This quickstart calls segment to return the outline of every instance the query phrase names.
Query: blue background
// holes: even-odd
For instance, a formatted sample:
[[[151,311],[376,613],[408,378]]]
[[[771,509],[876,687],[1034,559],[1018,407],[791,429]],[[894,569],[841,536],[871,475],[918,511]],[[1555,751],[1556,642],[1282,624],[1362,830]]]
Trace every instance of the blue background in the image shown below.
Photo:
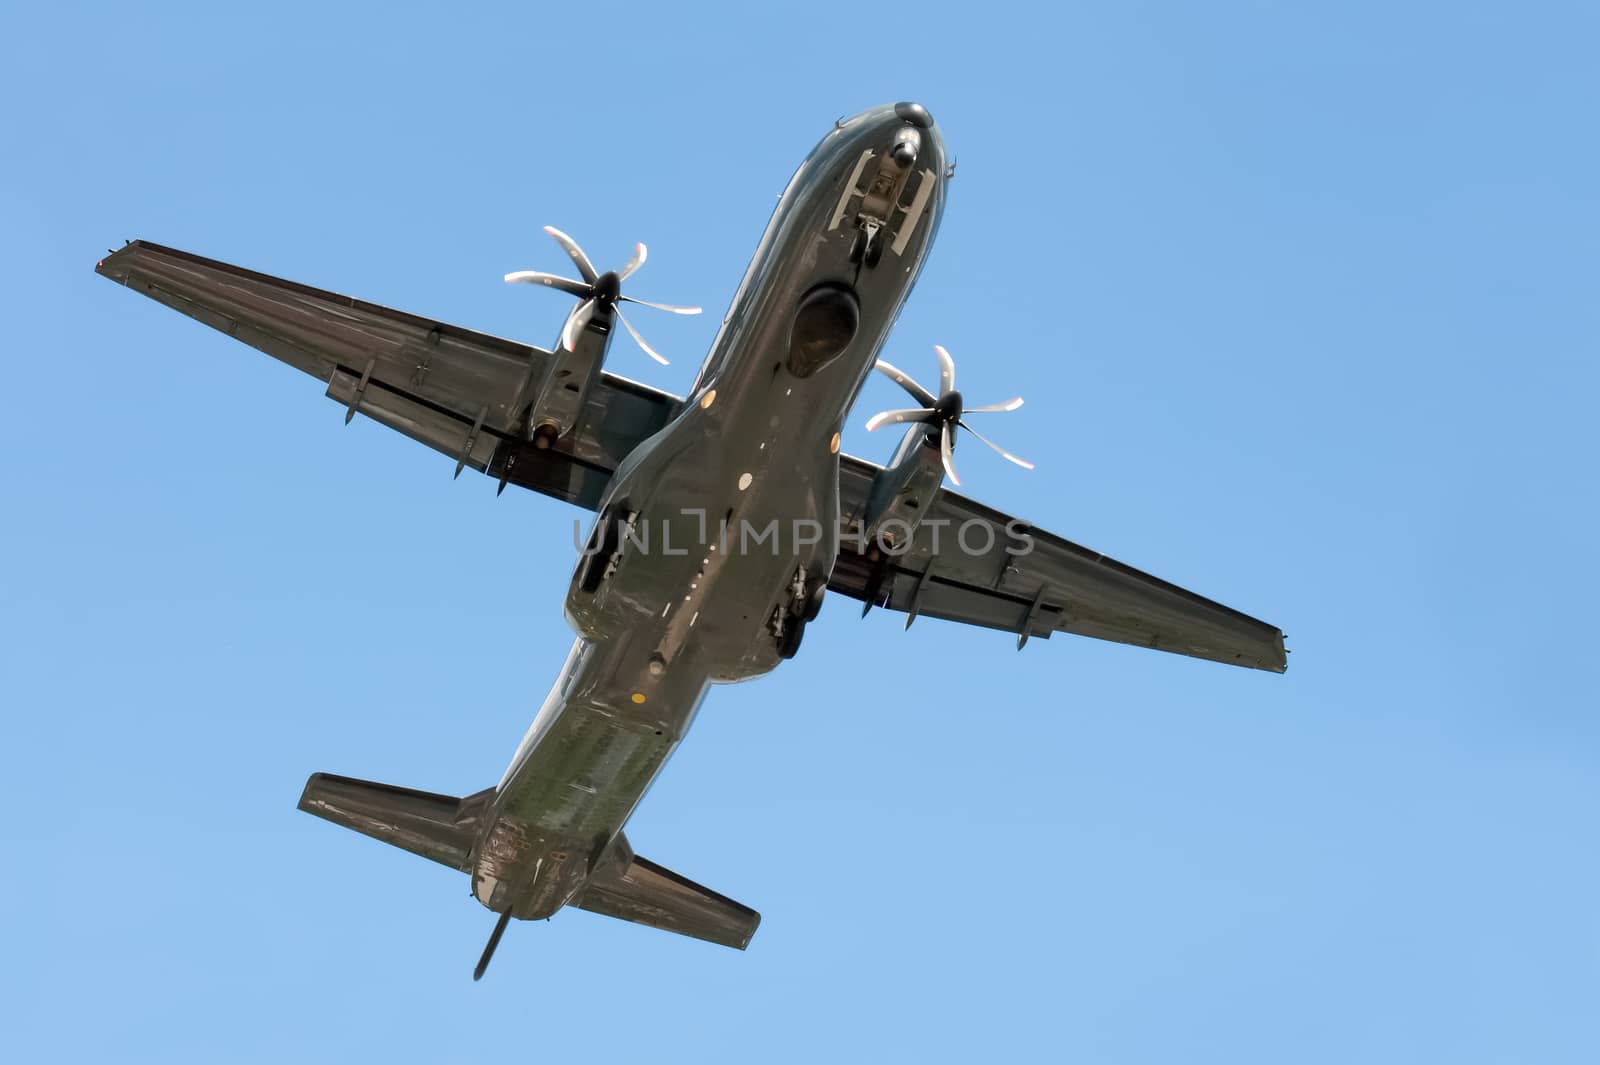
[[[386,1060],[947,1061],[1019,1056],[1094,1062],[1594,1062],[1600,1054],[1600,916],[1592,630],[1600,189],[1593,8],[1583,4],[1224,3],[1047,7],[534,5],[432,15],[389,5],[4,6],[0,68],[5,363],[1,765],[10,802],[0,826],[0,1037],[10,1060]],[[904,97],[928,104],[959,161],[940,241],[885,356],[931,380],[935,342],[953,349],[974,403],[1023,393],[1029,405],[989,426],[1036,474],[969,447],[961,471],[973,495],[1284,627],[1296,652],[1285,678],[1060,636],[1018,655],[1009,636],[832,605],[795,662],[760,682],[717,691],[628,831],[641,852],[762,910],[765,924],[746,955],[578,912],[511,930],[485,983],[467,977],[492,922],[459,875],[294,811],[304,776],[321,769],[462,794],[496,781],[570,644],[559,603],[571,570],[573,509],[493,484],[362,418],[347,428],[316,382],[92,274],[103,249],[139,236],[459,324],[549,345],[569,303],[499,281],[506,270],[564,266],[539,226],[556,223],[613,266],[642,238],[653,254],[633,293],[708,307],[702,319],[634,318],[674,364],[662,371],[620,340],[611,367],[676,392],[686,388],[788,175],[836,116]],[[852,416],[845,448],[881,461],[893,444],[860,423],[901,396],[875,380]]]

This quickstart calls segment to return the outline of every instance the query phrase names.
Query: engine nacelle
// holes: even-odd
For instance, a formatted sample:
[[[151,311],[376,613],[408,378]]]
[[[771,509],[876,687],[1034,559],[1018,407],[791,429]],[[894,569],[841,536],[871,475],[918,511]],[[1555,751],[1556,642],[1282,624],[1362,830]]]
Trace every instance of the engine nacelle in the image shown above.
[[[922,518],[942,485],[944,474],[936,436],[931,435],[926,426],[918,424],[909,428],[890,462],[875,478],[868,495],[865,513],[860,515],[862,544],[893,548],[910,542]]]
[[[584,326],[572,334],[573,350],[565,350],[559,338],[549,358],[549,366],[530,405],[526,422],[528,437],[541,446],[547,446],[576,429],[583,414],[590,389],[599,380],[610,343],[615,319],[609,307],[596,308]]]

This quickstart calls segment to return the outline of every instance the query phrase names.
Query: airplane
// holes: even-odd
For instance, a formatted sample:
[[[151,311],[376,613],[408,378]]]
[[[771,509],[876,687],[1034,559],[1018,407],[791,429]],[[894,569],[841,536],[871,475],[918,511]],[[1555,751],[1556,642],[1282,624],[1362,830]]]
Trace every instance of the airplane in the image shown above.
[[[1061,631],[1280,673],[1287,655],[1281,630],[957,494],[956,444],[964,432],[1020,465],[1030,465],[972,429],[968,416],[1015,410],[1023,401],[966,407],[952,356],[940,347],[937,392],[878,357],[935,239],[952,173],[940,131],[925,106],[902,101],[839,120],[802,162],[780,199],[689,395],[679,398],[603,369],[618,323],[650,357],[666,362],[625,316],[624,305],[695,314],[698,308],[649,303],[622,291],[648,257],[643,243],[620,270],[599,271],[571,236],[548,228],[580,277],[517,270],[506,281],[553,288],[578,300],[549,351],[321,290],[144,241],[130,242],[97,263],[97,272],[318,378],[349,421],[360,413],[444,454],[455,466],[566,501],[597,514],[567,590],[564,615],[577,636],[565,664],[498,784],[461,798],[322,773],[309,777],[298,808],[470,875],[472,895],[498,918],[473,974],[480,979],[511,918],[546,919],[567,905],[744,950],[761,920],[757,912],[636,854],[623,827],[689,728],[710,686],[762,676],[796,653],[827,592],[882,609],[1015,633],[1018,648]],[[868,427],[906,426],[893,458],[883,466],[840,453],[841,430],[859,392],[874,369],[897,382],[915,405],[873,416]]]

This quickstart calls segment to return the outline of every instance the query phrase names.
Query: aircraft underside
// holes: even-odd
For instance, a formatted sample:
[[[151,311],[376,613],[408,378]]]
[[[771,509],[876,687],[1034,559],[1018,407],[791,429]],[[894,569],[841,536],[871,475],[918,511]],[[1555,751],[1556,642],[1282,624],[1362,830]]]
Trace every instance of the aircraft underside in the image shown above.
[[[468,468],[594,511],[590,540],[575,562],[564,611],[577,636],[572,653],[499,783],[461,798],[318,773],[307,782],[299,808],[470,875],[474,897],[500,917],[475,975],[481,975],[510,918],[537,919],[569,905],[743,949],[760,923],[758,913],[635,854],[622,828],[689,728],[710,685],[756,678],[795,656],[828,591],[876,607],[1004,631],[1022,645],[1062,631],[1277,672],[1287,664],[1280,630],[957,494],[956,441],[970,436],[1019,466],[1032,465],[980,434],[966,418],[1018,409],[1022,399],[970,407],[956,388],[955,360],[940,347],[938,391],[878,358],[936,234],[950,177],[942,140],[925,108],[902,102],[838,121],[802,164],[780,201],[689,396],[677,398],[602,369],[618,326],[651,358],[666,362],[627,316],[637,306],[691,315],[700,309],[642,301],[625,291],[648,256],[642,243],[620,270],[599,272],[571,236],[549,228],[579,277],[523,269],[505,279],[554,289],[576,300],[551,351],[474,332],[152,244],[132,243],[98,263],[98,271],[327,382],[328,397],[447,455],[457,475]],[[866,377],[876,369],[896,381],[916,406],[873,416],[867,427],[904,426],[900,448],[883,468],[840,453],[840,432]]]

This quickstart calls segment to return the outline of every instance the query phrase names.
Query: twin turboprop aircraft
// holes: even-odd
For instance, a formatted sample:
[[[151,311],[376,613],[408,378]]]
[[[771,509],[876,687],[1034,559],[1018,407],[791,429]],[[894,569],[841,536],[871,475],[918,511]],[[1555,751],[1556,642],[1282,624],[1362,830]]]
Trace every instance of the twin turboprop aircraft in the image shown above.
[[[474,975],[480,977],[510,918],[542,919],[569,905],[733,947],[747,946],[760,915],[635,853],[622,830],[631,812],[686,732],[709,686],[762,675],[796,653],[828,590],[873,606],[1013,632],[1019,645],[1063,631],[1281,673],[1287,659],[1280,630],[953,493],[957,431],[964,430],[1020,465],[1028,464],[974,432],[965,416],[1016,409],[1022,400],[968,409],[956,388],[955,363],[941,347],[938,393],[876,358],[934,240],[951,175],[939,131],[925,107],[901,102],[839,121],[803,162],[784,192],[689,396],[678,398],[602,370],[618,322],[650,356],[664,362],[625,315],[624,304],[696,314],[622,293],[647,256],[642,243],[621,271],[599,272],[572,238],[552,229],[580,278],[522,270],[505,280],[550,286],[578,299],[551,351],[497,338],[148,243],[134,241],[98,263],[97,271],[322,380],[348,419],[362,413],[498,481],[533,489],[598,513],[566,594],[565,615],[578,635],[565,665],[498,785],[460,798],[318,773],[306,783],[301,809],[469,874],[476,899],[500,916]],[[873,368],[896,380],[916,405],[874,416],[868,426],[908,426],[887,467],[838,453],[843,422]]]

